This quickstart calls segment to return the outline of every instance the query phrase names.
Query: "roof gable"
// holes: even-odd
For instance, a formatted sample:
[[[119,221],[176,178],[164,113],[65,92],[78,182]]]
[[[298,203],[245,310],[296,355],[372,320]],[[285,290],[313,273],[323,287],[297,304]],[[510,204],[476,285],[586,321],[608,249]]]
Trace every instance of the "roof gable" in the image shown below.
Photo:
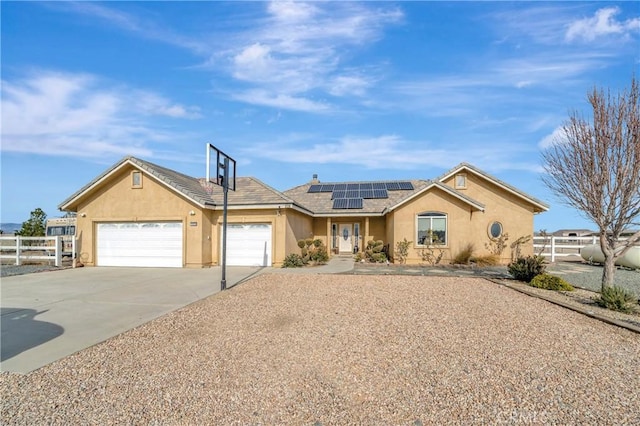
[[[427,181],[430,183],[423,188],[390,208],[389,211],[395,210],[404,204],[435,188],[439,189],[467,204],[475,210],[480,211],[485,211],[485,205],[438,181]]]
[[[207,182],[203,179],[194,178],[167,168],[133,157],[125,157],[73,194],[59,205],[60,210],[67,210],[72,209],[74,205],[91,191],[107,183],[110,178],[124,168],[131,165],[175,193],[186,198],[200,207],[211,209],[222,208],[223,202],[223,191],[221,187]],[[228,204],[230,208],[241,206],[245,208],[250,205],[255,208],[263,208],[267,205],[276,204],[286,205],[294,202],[278,191],[252,177],[238,177],[236,191],[229,191]]]
[[[436,179],[440,182],[443,182],[461,171],[467,171],[488,181],[506,191],[531,204],[535,207],[537,212],[543,212],[549,210],[549,205],[534,197],[491,175],[467,163],[461,163]]]

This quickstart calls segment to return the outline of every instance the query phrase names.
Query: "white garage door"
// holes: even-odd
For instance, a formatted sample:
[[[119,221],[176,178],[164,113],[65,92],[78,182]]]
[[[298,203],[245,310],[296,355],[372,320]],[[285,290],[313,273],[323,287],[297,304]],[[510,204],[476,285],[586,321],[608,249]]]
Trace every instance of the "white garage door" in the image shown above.
[[[227,224],[227,265],[236,266],[271,266],[272,230],[271,224],[263,223],[255,224]]]
[[[183,267],[183,243],[182,222],[154,222],[134,223],[128,222],[126,223],[101,223],[97,225],[97,266],[170,267]]]

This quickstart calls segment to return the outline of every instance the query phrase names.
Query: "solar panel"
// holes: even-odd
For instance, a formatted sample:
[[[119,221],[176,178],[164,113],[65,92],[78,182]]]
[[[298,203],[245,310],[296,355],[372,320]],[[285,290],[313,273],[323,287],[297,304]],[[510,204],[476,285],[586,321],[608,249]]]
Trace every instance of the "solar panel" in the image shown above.
[[[342,199],[347,198],[346,193],[348,191],[334,191],[332,194],[332,199]]]
[[[360,188],[360,184],[358,183],[354,183],[356,184],[347,184],[347,190],[359,190]]]
[[[379,182],[372,184],[372,188],[375,190],[379,190],[386,189],[386,187],[385,183]]]
[[[400,189],[399,184],[398,182],[386,182],[386,189],[391,191],[398,190]]]
[[[388,198],[388,194],[386,189],[374,189],[373,192],[373,198],[377,199],[381,199]]]
[[[413,190],[414,188],[411,182],[403,181],[402,182],[398,182],[400,191],[401,190]]]
[[[362,209],[363,207],[363,199],[361,198],[349,198],[347,199],[348,203],[348,209]]]
[[[360,191],[358,190],[347,190],[346,193],[346,198],[359,198],[360,196]]]
[[[361,189],[360,192],[360,197],[366,199],[370,199],[374,198],[374,193],[373,189]]]
[[[334,189],[335,184],[323,184],[321,190],[321,192],[332,192]]]
[[[321,192],[322,185],[311,185],[308,190],[308,193],[316,193]]]
[[[345,184],[335,184],[334,187],[334,191],[345,190],[347,189],[347,185]]]
[[[344,209],[348,208],[348,200],[345,198],[340,198],[338,199],[334,199],[333,205],[333,209]]]
[[[361,183],[360,186],[360,190],[368,190],[373,189],[373,184],[371,183]]]

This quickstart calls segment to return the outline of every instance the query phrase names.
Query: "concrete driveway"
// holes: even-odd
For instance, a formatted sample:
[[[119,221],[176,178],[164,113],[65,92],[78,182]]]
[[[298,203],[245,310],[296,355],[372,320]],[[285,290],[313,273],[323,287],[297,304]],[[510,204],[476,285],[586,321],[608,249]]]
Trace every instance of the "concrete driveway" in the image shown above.
[[[2,278],[0,286],[1,315],[0,370],[22,373],[27,373],[85,348],[91,346],[158,317],[220,291],[221,267],[202,269],[144,268],[105,268],[95,267],[36,273]],[[262,271],[257,267],[227,267],[227,288]]]

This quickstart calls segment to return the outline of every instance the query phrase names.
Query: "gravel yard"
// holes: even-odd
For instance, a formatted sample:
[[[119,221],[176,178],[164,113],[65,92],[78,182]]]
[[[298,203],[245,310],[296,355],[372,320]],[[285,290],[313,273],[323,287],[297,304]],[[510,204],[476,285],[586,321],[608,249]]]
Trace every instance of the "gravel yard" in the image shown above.
[[[0,374],[1,424],[300,424],[317,425],[346,424],[640,424],[640,337],[632,332],[612,326],[479,278],[404,276],[296,275],[266,274],[24,376],[6,373]]]

